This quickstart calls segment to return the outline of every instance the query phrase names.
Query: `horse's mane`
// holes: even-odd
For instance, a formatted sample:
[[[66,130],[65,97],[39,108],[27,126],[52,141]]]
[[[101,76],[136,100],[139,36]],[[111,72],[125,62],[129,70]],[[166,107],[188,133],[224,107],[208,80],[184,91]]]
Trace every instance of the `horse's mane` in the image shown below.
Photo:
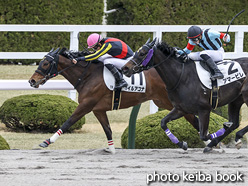
[[[192,60],[186,57],[177,57],[176,54],[177,49],[174,47],[169,46],[165,41],[161,41],[161,42],[157,44],[157,47],[164,55],[169,56],[175,59],[180,62],[184,62],[183,63],[187,61],[188,62],[190,62],[191,61],[192,63]]]
[[[157,44],[157,48],[167,56],[170,55],[175,56],[175,52],[176,52],[174,48],[169,46],[165,41],[161,41],[161,42]]]
[[[73,51],[69,50],[66,48],[62,48],[59,53],[61,55],[69,59],[81,57],[91,54],[89,51]],[[91,61],[94,63],[98,63],[101,61],[95,60]]]

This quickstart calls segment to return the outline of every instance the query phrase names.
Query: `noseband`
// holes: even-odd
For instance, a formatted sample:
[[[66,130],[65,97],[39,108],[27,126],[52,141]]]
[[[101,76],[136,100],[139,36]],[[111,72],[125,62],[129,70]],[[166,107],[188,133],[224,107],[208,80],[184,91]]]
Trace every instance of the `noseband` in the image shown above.
[[[145,45],[141,48],[145,47],[148,48],[149,51],[147,53],[140,61],[138,64],[133,58],[129,61],[132,61],[135,65],[133,67],[133,71],[136,73],[144,70],[148,70],[150,67],[146,65],[149,63],[153,56],[154,51],[156,47],[152,47],[147,45]],[[137,54],[138,55],[139,50],[135,53],[134,58]]]
[[[50,67],[46,70],[39,65],[38,69],[35,72],[45,77],[43,78],[36,83],[36,84],[40,84],[42,81],[42,84],[46,83],[46,81],[58,75],[57,67],[58,65],[58,60],[59,56],[57,55],[54,57],[48,54],[47,54],[41,62],[42,63],[46,60],[50,63]]]
[[[38,69],[35,72],[45,77],[35,83],[36,84],[32,86],[35,86],[40,84],[42,85],[46,83],[46,81],[47,81],[52,78],[55,77],[60,74],[64,71],[71,67],[76,65],[77,64],[73,64],[65,68],[58,72],[58,68],[57,70],[59,58],[59,54],[57,54],[54,56],[47,54],[44,58],[40,63],[41,64],[46,60],[50,63],[50,67],[47,69],[46,70],[39,65]]]

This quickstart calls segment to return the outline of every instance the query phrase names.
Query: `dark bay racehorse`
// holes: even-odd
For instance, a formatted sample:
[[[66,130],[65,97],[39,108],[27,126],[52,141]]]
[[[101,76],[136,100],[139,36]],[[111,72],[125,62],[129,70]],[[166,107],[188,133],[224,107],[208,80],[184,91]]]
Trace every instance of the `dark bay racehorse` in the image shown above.
[[[103,63],[87,62],[81,62],[76,65],[72,63],[70,58],[68,58],[68,51],[63,52],[58,49],[54,51],[52,49],[41,61],[37,69],[30,79],[29,82],[32,87],[37,88],[42,84],[44,84],[47,80],[60,74],[66,78],[75,88],[79,94],[78,99],[79,105],[71,116],[53,136],[39,145],[42,147],[46,147],[51,143],[52,143],[63,133],[86,114],[92,111],[98,120],[100,122],[107,137],[110,152],[114,153],[115,151],[112,138],[112,133],[107,116],[106,111],[112,110],[112,99],[113,91],[110,91],[106,86],[103,79]],[[122,109],[137,105],[148,100],[153,100],[158,107],[170,110],[173,108],[168,98],[165,85],[155,70],[152,69],[145,72],[146,82],[146,93],[138,93],[122,92],[122,100],[120,104],[120,109]],[[185,118],[199,131],[198,119],[193,115],[187,115]]]
[[[243,78],[219,88],[218,96],[219,98],[218,107],[228,104],[229,122],[233,123],[231,127],[226,127],[226,126],[215,133],[215,136],[208,134],[209,118],[211,110],[210,98],[211,90],[204,88],[199,79],[196,71],[196,67],[194,61],[188,60],[186,63],[182,60],[177,58],[175,54],[176,52],[175,48],[170,47],[164,42],[156,44],[154,39],[150,44],[148,39],[146,44],[141,47],[135,54],[133,58],[127,63],[122,68],[123,73],[128,76],[144,69],[155,67],[155,68],[167,87],[168,95],[174,107],[170,113],[162,119],[161,126],[173,143],[177,144],[178,140],[170,131],[167,126],[167,123],[172,120],[178,119],[186,114],[193,114],[198,115],[199,119],[200,138],[205,141],[209,139],[213,139],[204,150],[204,152],[208,152],[212,150],[212,147],[216,146],[221,140],[239,126],[239,115],[240,109],[243,103],[248,104],[248,77]],[[248,58],[240,58],[235,60],[240,64],[247,77],[248,70]],[[248,131],[248,125],[245,128],[237,132],[235,141],[240,145],[242,136]]]

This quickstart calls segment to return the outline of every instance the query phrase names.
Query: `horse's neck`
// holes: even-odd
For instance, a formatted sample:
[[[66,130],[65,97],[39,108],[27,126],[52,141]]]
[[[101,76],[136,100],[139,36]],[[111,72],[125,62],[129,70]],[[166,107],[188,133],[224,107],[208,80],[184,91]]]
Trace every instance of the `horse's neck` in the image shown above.
[[[97,77],[95,76],[101,75],[102,71],[100,67],[101,66],[103,66],[100,64],[91,63],[93,64],[87,64],[90,66],[86,66],[86,64],[81,66],[80,64],[73,66],[72,62],[69,59],[62,57],[59,58],[58,68],[59,70],[64,70],[61,75],[65,77],[74,87],[87,82],[84,80],[88,79],[92,79],[90,77],[94,78],[93,79]],[[83,61],[82,63],[84,63]]]
[[[160,53],[155,60],[156,60],[156,64],[160,64],[156,67],[155,68],[165,83],[168,90],[171,90],[178,86],[179,82],[184,80],[186,75],[187,76],[191,74],[189,72],[188,74],[188,69],[191,68],[192,68],[192,74],[193,72],[193,68],[194,68],[192,64],[185,64],[175,60],[178,60],[172,57],[168,57]],[[186,66],[191,66],[187,68],[186,67]]]

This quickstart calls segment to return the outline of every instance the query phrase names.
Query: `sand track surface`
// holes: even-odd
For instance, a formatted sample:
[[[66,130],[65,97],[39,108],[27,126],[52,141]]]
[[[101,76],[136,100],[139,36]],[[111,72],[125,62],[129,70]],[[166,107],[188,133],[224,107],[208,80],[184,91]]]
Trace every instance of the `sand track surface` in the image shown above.
[[[140,186],[147,185],[148,181],[152,185],[233,185],[248,185],[248,148],[238,150],[233,148],[226,148],[224,149],[216,149],[210,154],[203,154],[203,149],[189,149],[186,151],[179,149],[117,149],[115,155],[109,154],[102,149],[76,150],[8,150],[0,151],[0,185],[3,186],[89,186],[103,186],[107,185],[118,186]],[[225,178],[225,181],[218,181],[221,177]]]

